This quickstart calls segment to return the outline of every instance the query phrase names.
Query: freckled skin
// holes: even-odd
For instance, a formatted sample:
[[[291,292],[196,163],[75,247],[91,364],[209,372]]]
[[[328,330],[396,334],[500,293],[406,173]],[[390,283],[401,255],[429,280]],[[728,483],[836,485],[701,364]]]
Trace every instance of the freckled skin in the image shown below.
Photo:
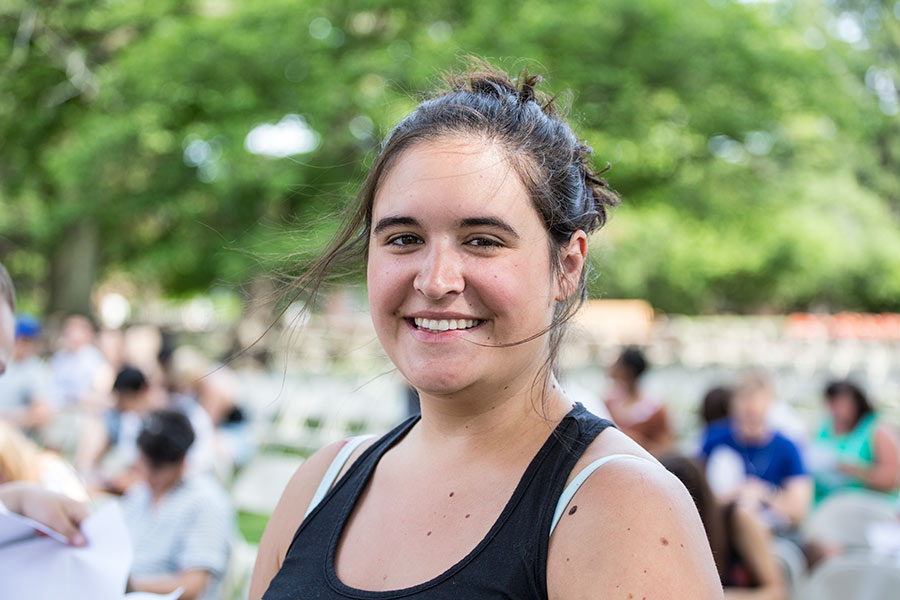
[[[573,505],[569,511],[568,512],[569,515],[574,515],[577,510],[577,505]]]
[[[667,546],[669,545],[669,541],[665,538],[661,538],[661,541],[662,545]]]

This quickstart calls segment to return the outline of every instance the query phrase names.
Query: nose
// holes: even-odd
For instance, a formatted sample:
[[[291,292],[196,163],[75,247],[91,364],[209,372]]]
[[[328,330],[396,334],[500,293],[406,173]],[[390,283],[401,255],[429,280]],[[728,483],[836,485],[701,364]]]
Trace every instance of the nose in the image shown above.
[[[462,260],[452,248],[443,247],[439,245],[433,245],[424,257],[414,281],[414,288],[429,299],[436,300],[448,295],[461,293],[465,287]]]

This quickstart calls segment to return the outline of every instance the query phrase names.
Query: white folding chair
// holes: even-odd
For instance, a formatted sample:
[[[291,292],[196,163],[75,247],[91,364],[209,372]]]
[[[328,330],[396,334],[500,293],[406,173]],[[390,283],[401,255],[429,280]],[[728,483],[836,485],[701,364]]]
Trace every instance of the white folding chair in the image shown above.
[[[829,559],[816,568],[801,587],[797,600],[892,600],[900,596],[900,564],[894,559],[866,552],[857,552],[842,555]]]
[[[272,513],[288,482],[303,461],[301,457],[282,454],[262,454],[253,458],[238,474],[231,489],[231,499],[236,510],[265,515]]]
[[[804,537],[811,541],[848,548],[865,548],[869,545],[867,539],[867,532],[871,524],[887,521],[894,521],[897,517],[897,510],[894,502],[879,494],[861,490],[836,493],[826,498],[810,516],[803,528]]]
[[[220,600],[243,600],[248,597],[251,577],[258,549],[257,545],[249,543],[239,538],[232,543],[228,566],[223,578],[220,596]]]
[[[807,575],[807,561],[805,556],[799,546],[790,540],[780,537],[774,536],[772,542],[771,550],[780,566],[783,574],[785,584],[788,590],[793,593],[798,590],[801,583]]]

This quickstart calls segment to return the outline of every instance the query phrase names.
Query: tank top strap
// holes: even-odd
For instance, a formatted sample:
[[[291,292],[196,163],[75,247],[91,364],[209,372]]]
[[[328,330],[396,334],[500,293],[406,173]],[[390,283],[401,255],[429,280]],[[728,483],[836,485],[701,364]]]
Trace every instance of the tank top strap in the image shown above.
[[[563,420],[552,435],[548,455],[535,477],[534,485],[544,493],[529,495],[530,507],[524,507],[520,514],[526,519],[532,519],[537,515],[536,526],[529,526],[533,536],[538,536],[532,542],[537,550],[533,576],[539,590],[546,590],[546,572],[550,535],[555,526],[554,519],[557,507],[565,489],[568,478],[578,461],[597,436],[608,427],[616,427],[611,421],[593,415],[578,403]]]
[[[598,469],[609,462],[622,459],[635,459],[653,464],[649,459],[640,456],[628,454],[612,454],[597,459],[581,470],[564,490],[557,503],[550,529],[551,536],[564,511],[576,493],[592,474]]]
[[[347,586],[337,576],[334,563],[342,531],[375,468],[385,453],[408,433],[418,420],[418,415],[410,418],[383,437],[368,446],[332,486],[331,473],[320,485],[323,489],[331,486],[299,526],[278,572],[264,595],[265,600],[280,600],[314,598],[333,600],[455,600],[462,597],[473,600],[504,597],[526,600],[547,600],[547,555],[554,512],[574,467],[592,441],[612,423],[591,414],[578,403],[560,422],[531,461],[512,494],[491,528],[469,553],[442,573],[427,581],[403,589],[380,591],[358,589]],[[336,463],[331,472],[342,470]]]
[[[375,436],[373,435],[361,435],[349,438],[337,454],[323,476],[321,481],[315,492],[305,513],[304,518],[309,515],[322,500],[333,485],[343,467],[352,454],[360,445]]]
[[[332,461],[322,478],[305,513],[300,525],[294,534],[289,551],[307,524],[349,480],[365,479],[374,468],[380,458],[396,441],[404,436],[420,418],[419,413],[409,417],[366,449],[351,465],[343,477],[335,481],[341,470],[354,451],[363,443],[375,436],[365,435],[350,437]]]

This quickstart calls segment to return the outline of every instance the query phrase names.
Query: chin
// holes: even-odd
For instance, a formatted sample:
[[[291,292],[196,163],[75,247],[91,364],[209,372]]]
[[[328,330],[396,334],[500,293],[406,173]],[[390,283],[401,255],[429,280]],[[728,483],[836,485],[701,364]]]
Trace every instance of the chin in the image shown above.
[[[462,382],[449,377],[447,378],[421,377],[406,377],[409,382],[418,392],[436,396],[447,395],[451,395],[460,391],[468,386]]]
[[[471,377],[461,378],[460,374],[467,374],[466,370],[445,368],[441,372],[437,372],[433,369],[399,369],[409,384],[421,393],[432,395],[451,395],[469,387],[472,383]]]

